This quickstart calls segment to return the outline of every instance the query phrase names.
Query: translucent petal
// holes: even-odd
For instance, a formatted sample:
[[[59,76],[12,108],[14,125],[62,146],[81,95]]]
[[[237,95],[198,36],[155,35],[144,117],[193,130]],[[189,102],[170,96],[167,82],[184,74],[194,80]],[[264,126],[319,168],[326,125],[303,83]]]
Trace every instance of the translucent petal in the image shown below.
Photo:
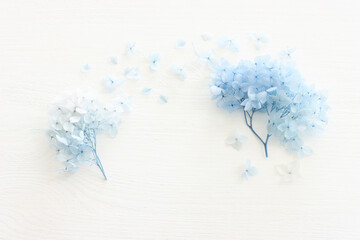
[[[168,102],[168,96],[165,94],[161,94],[159,97],[159,102],[163,104]]]
[[[124,75],[129,79],[133,79],[137,80],[140,79],[140,69],[137,67],[129,67],[125,69]]]
[[[158,69],[158,65],[156,63],[152,63],[150,66],[150,68],[152,71],[156,71]]]
[[[81,70],[83,73],[87,73],[91,70],[91,66],[89,64],[85,64],[85,66],[84,64]]]
[[[235,137],[232,135],[228,137],[227,137],[225,141],[227,143],[225,144],[231,145],[237,142]]]
[[[219,95],[222,91],[222,89],[216,86],[212,86],[211,85],[210,90],[213,95]]]
[[[253,166],[252,166],[248,168],[248,175],[253,176],[255,176],[258,172],[257,168]]]
[[[57,154],[56,159],[57,157],[57,161],[58,160],[61,162],[66,162],[68,159],[68,157],[63,154]]]
[[[127,44],[126,51],[127,55],[128,55],[130,56],[135,54],[136,48],[135,49],[136,45],[136,42],[128,42]]]
[[[248,173],[247,172],[243,172],[241,175],[241,176],[244,180],[248,180]]]
[[[201,35],[201,37],[204,41],[208,41],[212,39],[212,35],[208,33],[205,33]]]
[[[71,117],[70,118],[70,122],[73,123],[79,122],[81,118],[80,116],[73,116]]]
[[[119,63],[119,59],[118,56],[110,56],[109,59],[110,63],[114,64],[118,64]]]
[[[61,137],[58,135],[56,135],[56,139],[59,140],[57,141],[65,145],[68,145],[68,142],[66,138],[62,137]]]
[[[176,42],[176,48],[184,48],[186,45],[186,41],[182,39],[178,39]]]
[[[144,95],[147,95],[151,93],[152,89],[153,88],[144,88],[141,93]]]

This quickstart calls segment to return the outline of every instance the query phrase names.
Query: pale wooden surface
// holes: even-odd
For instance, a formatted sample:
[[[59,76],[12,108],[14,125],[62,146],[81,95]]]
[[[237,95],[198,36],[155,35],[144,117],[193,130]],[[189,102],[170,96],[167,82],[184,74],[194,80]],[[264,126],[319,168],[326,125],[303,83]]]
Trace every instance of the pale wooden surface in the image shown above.
[[[206,239],[219,240],[246,239],[360,239],[360,179],[359,48],[359,1],[212,1],[109,1],[31,1],[1,0],[0,5],[0,169],[0,239],[157,239]],[[248,58],[264,53],[276,54],[287,45],[297,46],[296,59],[299,67],[309,82],[329,90],[330,122],[325,133],[310,141],[316,154],[302,161],[302,178],[289,185],[279,184],[279,178],[274,172],[274,164],[293,159],[274,140],[270,144],[270,159],[264,159],[261,146],[245,127],[240,114],[229,115],[217,108],[210,100],[207,71],[198,65],[189,45],[181,52],[174,49],[175,40],[180,37],[193,42],[200,50],[214,46],[214,42],[204,43],[199,35],[208,31],[217,37],[225,35],[240,37],[241,49],[239,55],[221,51],[217,53],[237,59]],[[142,68],[142,80],[125,83],[123,90],[134,97],[135,112],[127,116],[116,139],[102,137],[99,141],[99,152],[109,179],[106,183],[96,167],[84,169],[72,176],[54,173],[60,166],[54,158],[54,151],[49,149],[43,131],[47,126],[47,109],[52,98],[65,90],[89,85],[104,98],[111,97],[103,91],[100,78],[108,73],[120,76],[126,66],[138,66]],[[112,54],[122,55],[127,40],[136,40],[142,51],[131,59],[122,56],[119,66],[111,66],[106,59]],[[226,146],[223,141],[235,128],[250,138],[240,153]],[[266,32],[272,39],[264,50],[257,53],[247,41],[250,32]],[[240,181],[240,170],[246,159],[251,159],[261,172],[246,183]],[[163,57],[158,73],[149,73],[146,57],[150,51],[160,51]],[[184,63],[189,75],[186,81],[179,81],[168,72],[172,63]],[[157,101],[158,93],[168,93],[169,103],[161,106]],[[88,74],[82,74],[79,70],[84,63],[90,63],[94,69]],[[139,91],[146,86],[154,89],[150,96],[142,96]]]

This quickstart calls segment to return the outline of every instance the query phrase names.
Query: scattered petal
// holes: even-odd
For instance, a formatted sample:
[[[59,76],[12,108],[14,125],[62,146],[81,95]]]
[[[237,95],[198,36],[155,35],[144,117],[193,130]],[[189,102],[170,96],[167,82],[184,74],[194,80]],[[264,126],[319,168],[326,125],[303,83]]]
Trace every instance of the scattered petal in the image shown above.
[[[212,35],[207,33],[205,33],[201,35],[201,37],[204,41],[208,41],[212,39]]]
[[[112,92],[116,90],[118,86],[119,87],[124,81],[125,80],[118,80],[113,78],[113,77],[108,76],[103,78],[103,83],[105,88],[107,92]]]
[[[137,67],[129,67],[125,69],[124,75],[129,79],[133,79],[137,80],[140,79],[140,69]]]
[[[249,176],[255,176],[258,172],[258,171],[256,167],[251,165],[251,161],[249,160],[248,159],[246,165],[245,169],[241,175],[244,180],[248,180]]]
[[[203,51],[198,54],[197,54],[199,58],[202,63],[205,63],[211,65],[209,64],[214,64],[215,62],[215,55],[213,51],[212,50],[208,50],[210,51],[204,52]]]
[[[247,137],[242,135],[240,135],[236,132],[233,133],[233,134],[229,136],[226,140],[226,144],[229,145],[230,145],[235,149],[239,151],[244,142],[248,141],[247,140]]]
[[[180,78],[180,79],[185,80],[187,76],[187,74],[182,66],[177,65],[173,65],[171,69],[172,73]]]
[[[269,38],[266,34],[258,34],[252,33],[254,34],[250,34],[250,38],[254,41],[256,49],[258,50],[262,48],[264,44],[268,42]]]
[[[165,94],[161,94],[159,97],[159,101],[161,104],[168,103],[168,96]]]
[[[118,56],[110,56],[109,59],[110,63],[115,64],[115,65],[119,63],[119,59]]]
[[[161,56],[159,54],[155,53],[156,54],[150,54],[149,59],[151,63],[150,68],[152,71],[156,71],[158,68],[158,62],[161,60]]]
[[[281,51],[279,55],[280,59],[285,60],[289,60],[293,58],[294,54],[294,53],[296,50],[296,48],[294,47],[288,47],[288,46],[282,51]]]
[[[299,177],[300,175],[300,166],[299,161],[293,161],[292,163],[286,164],[276,165],[275,168],[278,174],[282,177],[282,181],[285,182],[291,182],[293,181],[295,177]]]
[[[126,54],[129,56],[134,55],[136,51],[136,42],[128,42],[126,48]]]
[[[83,73],[87,73],[91,70],[91,66],[89,64],[85,64],[85,66],[84,64],[81,70]]]
[[[178,48],[184,48],[186,45],[186,41],[182,39],[178,39],[176,42],[176,48],[180,49]]]
[[[220,48],[224,48],[228,49],[233,52],[238,52],[239,50],[239,48],[237,44],[235,39],[233,38],[227,38],[223,37],[219,39],[217,43]]]
[[[144,95],[147,95],[151,93],[152,89],[153,88],[144,88],[141,93]]]

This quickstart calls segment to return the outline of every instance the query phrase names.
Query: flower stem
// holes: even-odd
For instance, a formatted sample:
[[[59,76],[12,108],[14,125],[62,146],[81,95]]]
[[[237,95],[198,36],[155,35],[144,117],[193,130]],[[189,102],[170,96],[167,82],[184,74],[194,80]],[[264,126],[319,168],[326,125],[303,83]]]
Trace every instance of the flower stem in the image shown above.
[[[268,159],[268,152],[267,147],[268,141],[271,135],[269,134],[268,133],[265,141],[257,134],[253,128],[253,116],[255,112],[256,111],[252,111],[252,113],[250,114],[246,111],[244,109],[244,115],[246,124],[254,134],[261,142],[264,146],[266,159],[267,157]],[[250,122],[248,119],[247,114],[249,117]]]
[[[104,170],[101,162],[99,157],[98,156],[96,152],[96,150],[94,150],[94,153],[96,157],[96,163],[99,168],[101,171],[105,179],[106,181],[107,179],[107,177]]]
[[[102,173],[106,181],[107,179],[107,178],[101,162],[100,159],[97,154],[96,149],[96,132],[93,128],[92,131],[88,136],[89,140],[91,143],[91,147],[95,157],[96,163],[97,167],[98,166]],[[92,139],[91,137],[92,135]]]

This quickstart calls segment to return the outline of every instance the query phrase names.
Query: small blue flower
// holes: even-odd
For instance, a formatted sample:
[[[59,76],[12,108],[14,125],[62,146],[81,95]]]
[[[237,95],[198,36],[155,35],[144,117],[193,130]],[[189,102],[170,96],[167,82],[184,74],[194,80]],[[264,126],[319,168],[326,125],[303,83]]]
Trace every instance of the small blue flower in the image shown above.
[[[186,45],[186,41],[182,39],[178,39],[176,42],[176,48],[180,49],[178,48],[184,48]]]
[[[214,64],[216,60],[215,57],[215,53],[211,50],[207,51],[209,52],[200,52],[198,55],[199,58],[202,63],[205,63],[211,65],[209,64]]]
[[[295,121],[294,121],[290,119],[286,118],[284,122],[278,125],[278,129],[282,132],[283,132],[284,136],[286,139],[290,139],[296,137],[298,134],[298,126]]]
[[[161,56],[159,54],[155,53],[156,54],[150,54],[149,59],[151,63],[150,68],[152,71],[156,71],[158,68],[158,62],[161,60]]]
[[[222,93],[223,89],[216,86],[211,86],[210,89],[211,93],[215,96],[218,96]]]
[[[252,87],[249,87],[248,90],[248,98],[247,98],[240,104],[243,106],[244,106],[245,111],[249,111],[253,109],[259,109],[266,103],[267,99],[267,94],[265,91],[257,92],[256,88]]]
[[[247,140],[247,137],[239,134],[236,132],[233,133],[233,134],[229,136],[226,140],[226,144],[229,145],[230,145],[235,149],[239,151],[244,142],[248,141]]]
[[[126,48],[126,54],[129,56],[134,55],[136,51],[136,42],[128,42]]]
[[[117,87],[118,87],[122,84],[123,80],[118,80],[113,78],[113,77],[108,76],[103,78],[103,83],[105,88],[107,92],[111,92],[115,91]]]
[[[293,181],[295,177],[299,177],[300,175],[300,164],[298,160],[287,164],[282,164],[275,166],[275,168],[278,174],[282,177],[282,181],[286,183],[292,182]]]
[[[152,89],[153,88],[145,88],[140,92],[144,95],[149,95],[151,93]]]
[[[168,96],[165,94],[161,94],[159,97],[159,101],[161,104],[168,103]]]
[[[128,79],[134,79],[136,80],[140,79],[140,69],[137,67],[129,67],[125,69],[124,74]]]
[[[85,64],[85,66],[84,64],[81,70],[83,73],[87,73],[91,70],[91,66],[89,64]]]
[[[258,172],[257,168],[251,165],[251,161],[249,160],[248,159],[246,163],[246,167],[245,169],[241,175],[244,180],[248,180],[249,176],[255,176]]]
[[[255,42],[255,46],[257,50],[261,49],[265,43],[267,43],[269,41],[269,37],[265,34],[258,34],[252,33],[254,34],[250,34],[250,38]]]
[[[226,48],[233,52],[238,52],[239,50],[239,48],[237,44],[235,39],[231,38],[227,38],[223,37],[219,39],[217,43],[220,48]]]
[[[281,51],[279,55],[280,59],[287,60],[289,60],[293,58],[294,53],[296,50],[296,48],[294,47],[288,47],[288,46],[282,51]]]
[[[185,80],[187,76],[187,74],[183,67],[179,65],[173,65],[171,69],[172,73],[180,78],[180,79]]]

